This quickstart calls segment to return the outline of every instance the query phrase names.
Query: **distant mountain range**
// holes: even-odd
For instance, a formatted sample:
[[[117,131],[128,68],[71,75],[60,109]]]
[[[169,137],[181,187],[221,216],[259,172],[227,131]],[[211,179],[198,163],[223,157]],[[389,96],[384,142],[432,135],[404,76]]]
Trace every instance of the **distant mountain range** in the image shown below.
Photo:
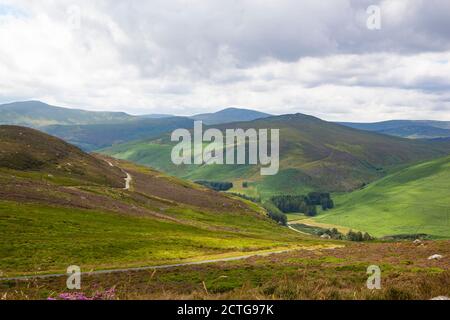
[[[132,141],[144,139],[153,139],[169,131],[179,128],[192,128],[194,120],[201,120],[206,125],[214,125],[218,126],[227,123],[234,123],[277,118],[269,114],[249,109],[229,108],[213,113],[208,113],[185,117],[179,117],[168,114],[154,114],[135,116],[122,112],[99,112],[65,108],[49,105],[39,101],[26,101],[0,105],[0,124],[18,125],[36,128],[55,136],[59,137],[88,151],[92,151]],[[423,121],[395,120],[375,123],[358,123],[342,122],[337,124],[356,129],[375,132],[383,134],[415,139],[419,138],[434,139],[450,138],[450,121]]]
[[[246,109],[232,108],[228,108],[214,113],[208,113],[195,115],[189,118],[196,120],[202,121],[207,125],[211,125],[227,123],[242,121],[250,121],[258,119],[265,118],[272,116],[272,115],[265,113],[257,111]]]
[[[87,151],[91,151],[134,140],[154,138],[166,132],[179,128],[192,128],[194,120],[201,120],[206,124],[217,124],[238,121],[246,121],[271,116],[254,110],[230,108],[214,113],[197,115],[190,117],[179,117],[168,114],[154,114],[135,116],[122,112],[98,112],[64,108],[50,105],[37,101],[27,101],[0,105],[0,124],[18,125],[36,128],[65,140]]]
[[[417,139],[421,138],[426,139],[441,138],[450,137],[450,121],[441,121],[419,120],[393,120],[389,121],[372,123],[362,123],[340,122],[339,124],[358,129],[363,130],[376,132],[384,134],[402,137],[406,138]]]
[[[177,166],[170,161],[171,151],[174,144],[170,140],[170,135],[118,145],[102,151],[106,154],[153,167],[179,177],[195,180],[232,181],[237,187],[247,180],[251,186],[242,191],[249,193],[253,190],[255,194],[268,197],[275,193],[300,194],[314,190],[339,191],[351,191],[383,176],[394,167],[442,156],[448,154],[450,143],[445,141],[440,142],[405,139],[346,127],[338,124],[327,122],[311,116],[300,114],[289,115],[277,116],[245,122],[232,123],[214,126],[222,130],[237,128],[247,129],[269,128],[280,129],[280,172],[275,176],[261,177],[258,166],[235,165]]]
[[[164,133],[180,128],[184,128],[189,129],[193,127],[194,120],[183,117],[170,117],[166,118],[157,118],[139,119],[131,121],[127,121],[122,123],[108,124],[72,125],[56,125],[40,128],[47,133],[65,140],[81,148],[86,151],[92,151],[110,146],[135,140],[154,138]]]
[[[17,102],[0,105],[0,124],[17,125],[32,127],[41,127],[51,125],[71,125],[109,123],[116,123],[133,120],[135,117],[123,112],[97,112],[65,108],[49,105],[39,101],[27,101],[23,102]]]
[[[16,102],[0,105],[0,124],[19,125],[38,128],[53,125],[78,125],[122,123],[125,122],[146,119],[163,119],[177,116],[169,114],[152,114],[135,116],[122,112],[102,112],[90,111],[53,106],[39,101],[25,101],[23,102]],[[206,124],[217,124],[240,121],[249,121],[270,116],[269,114],[247,109],[229,108],[217,112],[195,115],[185,117],[195,120],[201,120]]]

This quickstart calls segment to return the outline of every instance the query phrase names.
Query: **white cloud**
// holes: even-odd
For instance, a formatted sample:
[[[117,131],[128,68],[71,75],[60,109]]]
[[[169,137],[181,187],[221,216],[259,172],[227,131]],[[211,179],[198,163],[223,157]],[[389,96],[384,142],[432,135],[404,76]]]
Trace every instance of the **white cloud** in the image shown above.
[[[299,112],[312,114],[328,120],[358,120],[365,121],[398,118],[423,118],[450,119],[450,3],[444,0],[370,1],[337,0],[332,2],[275,0],[221,1],[217,0],[129,1],[79,1],[80,25],[74,27],[73,7],[76,1],[44,1],[0,0],[0,101],[38,99],[59,105],[102,110],[120,110],[132,113],[168,113],[187,114],[216,110],[228,106],[243,106],[274,113]],[[374,2],[382,7],[382,30],[370,32],[365,26],[366,8]]]

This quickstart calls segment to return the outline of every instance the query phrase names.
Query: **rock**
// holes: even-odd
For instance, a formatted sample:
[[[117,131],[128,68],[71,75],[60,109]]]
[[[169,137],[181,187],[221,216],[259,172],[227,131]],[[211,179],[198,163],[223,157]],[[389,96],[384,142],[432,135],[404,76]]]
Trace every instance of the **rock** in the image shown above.
[[[419,239],[417,239],[413,241],[413,244],[418,245],[422,244],[422,241]]]
[[[325,239],[331,239],[331,236],[327,234],[324,234],[320,236],[320,238]]]
[[[438,296],[431,299],[432,300],[450,300],[450,298],[445,296]]]
[[[429,257],[428,256],[428,260],[439,260],[443,258],[443,256],[438,254],[435,254],[433,255]]]

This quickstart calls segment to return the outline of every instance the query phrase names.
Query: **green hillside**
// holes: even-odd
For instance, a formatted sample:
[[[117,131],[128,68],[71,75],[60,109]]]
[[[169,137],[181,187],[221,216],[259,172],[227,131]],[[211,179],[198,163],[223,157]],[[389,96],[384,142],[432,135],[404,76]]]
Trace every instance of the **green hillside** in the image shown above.
[[[70,265],[78,265],[84,270],[155,265],[220,257],[245,255],[251,252],[317,245],[317,240],[303,237],[278,225],[267,217],[265,212],[255,204],[207,189],[195,184],[164,175],[159,172],[129,163],[99,156],[92,156],[58,139],[32,129],[12,126],[0,126],[0,253],[0,270],[3,276],[55,272],[63,272]],[[130,188],[126,190],[125,175],[132,177]]]
[[[78,124],[116,123],[135,119],[136,118],[123,112],[97,112],[82,110],[65,108],[49,105],[39,101],[25,101],[23,102],[17,102],[0,105],[0,124],[16,125],[32,127],[39,127],[59,124],[63,125]]]
[[[398,166],[434,158],[448,154],[448,145],[436,143],[410,140],[357,130],[321,120],[307,115],[297,114],[273,117],[247,122],[234,123],[218,126],[222,130],[229,128],[267,128],[280,129],[280,170],[277,175],[261,177],[259,167],[242,165],[198,166],[192,165],[176,166],[170,161],[171,150],[174,144],[168,135],[154,140],[148,140],[129,143],[102,150],[105,154],[150,166],[176,176],[190,179],[227,180],[235,183],[235,191],[251,194],[259,194],[264,197],[277,193],[303,193],[311,190],[334,191],[349,191],[382,177]],[[249,181],[249,188],[243,189],[239,187],[243,181]]]
[[[316,222],[340,225],[366,231],[377,236],[423,233],[438,237],[450,238],[450,157],[443,158],[411,166],[388,176],[367,186],[361,190],[335,197],[336,208],[315,218]]]

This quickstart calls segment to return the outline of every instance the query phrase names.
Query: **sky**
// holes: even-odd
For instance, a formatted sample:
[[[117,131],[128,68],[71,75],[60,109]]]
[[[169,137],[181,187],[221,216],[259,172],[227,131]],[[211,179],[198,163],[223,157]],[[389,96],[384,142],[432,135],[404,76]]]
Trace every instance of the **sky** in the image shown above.
[[[328,1],[306,0],[165,0],[136,1],[96,0],[92,1],[40,0],[0,0],[0,103],[28,100],[40,100],[54,105],[92,110],[124,111],[133,114],[163,113],[185,115],[216,111],[228,107],[244,107],[274,114],[297,113],[309,114],[331,121],[354,121],[369,122],[393,119],[421,119],[450,120],[450,0],[338,0]]]

